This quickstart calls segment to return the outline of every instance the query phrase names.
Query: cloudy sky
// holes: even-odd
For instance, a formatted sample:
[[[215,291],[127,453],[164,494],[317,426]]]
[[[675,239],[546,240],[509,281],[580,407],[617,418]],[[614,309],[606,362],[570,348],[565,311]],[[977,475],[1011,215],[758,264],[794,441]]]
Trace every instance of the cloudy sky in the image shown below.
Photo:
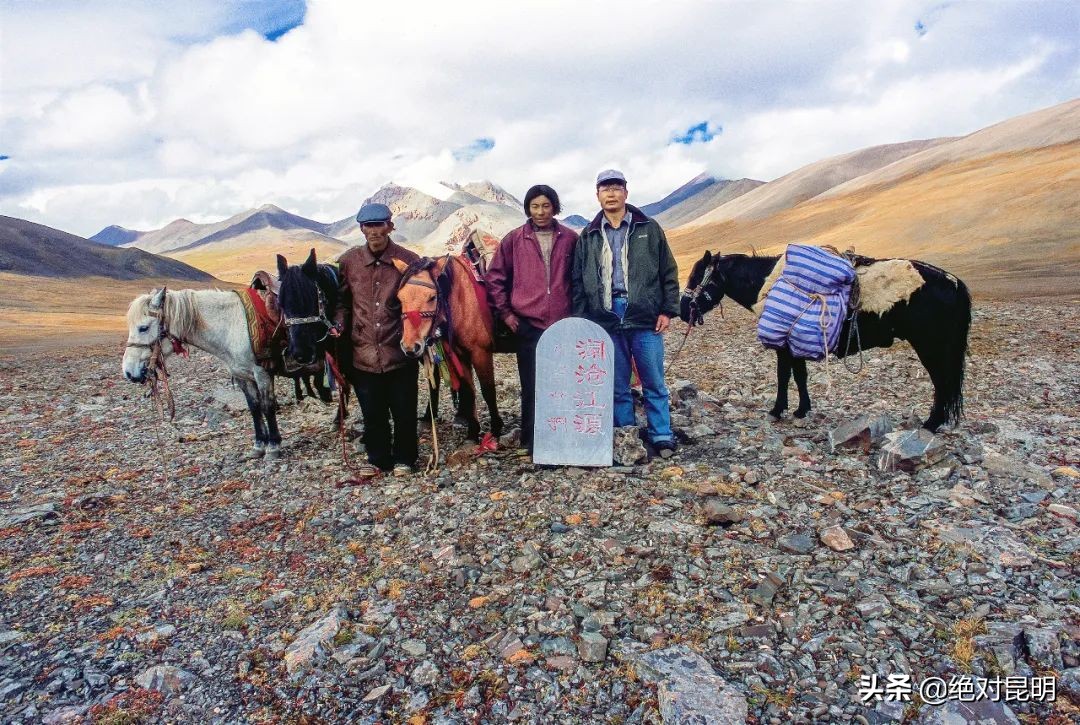
[[[92,0],[0,0],[0,212],[88,236],[109,224],[151,230],[179,217],[205,223],[269,202],[322,222],[352,215],[364,198],[389,180],[430,190],[441,180],[491,179],[519,197],[532,183],[551,183],[564,198],[564,212],[594,213],[593,177],[602,167],[621,167],[630,179],[631,204],[652,202],[704,170],[728,178],[771,180],[814,160],[872,145],[968,133],[1004,119],[1080,96],[1080,6],[1073,0],[998,2],[841,1],[831,2],[719,2],[715,0],[627,0],[617,3],[578,0],[354,3],[350,0]]]

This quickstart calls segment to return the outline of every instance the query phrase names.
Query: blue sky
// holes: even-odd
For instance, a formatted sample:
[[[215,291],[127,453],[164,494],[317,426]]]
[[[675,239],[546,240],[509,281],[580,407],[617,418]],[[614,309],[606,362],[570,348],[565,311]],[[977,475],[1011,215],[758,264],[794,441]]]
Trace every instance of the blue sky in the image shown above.
[[[1080,96],[1080,9],[1076,2],[921,2],[906,0],[771,3],[627,0],[617,5],[550,0],[531,9],[492,0],[466,3],[226,0],[0,2],[0,160],[0,211],[87,236],[112,223],[140,229],[157,228],[178,217],[209,222],[269,202],[323,222],[346,217],[374,190],[390,180],[434,191],[438,181],[492,180],[519,196],[534,182],[558,188],[568,213],[594,212],[592,181],[598,168],[621,167],[630,179],[631,204],[653,202],[705,169],[722,177],[770,180],[818,159],[873,145],[969,133],[992,123]]]

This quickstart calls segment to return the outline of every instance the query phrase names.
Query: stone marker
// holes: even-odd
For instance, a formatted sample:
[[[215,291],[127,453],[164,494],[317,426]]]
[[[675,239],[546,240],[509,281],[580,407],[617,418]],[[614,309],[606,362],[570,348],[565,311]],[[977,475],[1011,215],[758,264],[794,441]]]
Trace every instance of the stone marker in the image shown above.
[[[533,461],[538,464],[590,466],[612,466],[614,351],[610,337],[599,325],[581,318],[568,318],[555,323],[542,334],[537,347],[536,393]]]

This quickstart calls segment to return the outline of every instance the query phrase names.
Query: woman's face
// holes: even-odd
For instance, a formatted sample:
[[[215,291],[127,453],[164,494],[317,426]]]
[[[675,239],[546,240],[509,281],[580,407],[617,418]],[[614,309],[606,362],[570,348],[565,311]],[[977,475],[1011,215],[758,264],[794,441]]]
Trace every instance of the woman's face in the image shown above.
[[[551,225],[554,215],[554,207],[552,203],[546,196],[540,195],[531,200],[529,206],[529,216],[533,223],[539,228],[545,228]]]

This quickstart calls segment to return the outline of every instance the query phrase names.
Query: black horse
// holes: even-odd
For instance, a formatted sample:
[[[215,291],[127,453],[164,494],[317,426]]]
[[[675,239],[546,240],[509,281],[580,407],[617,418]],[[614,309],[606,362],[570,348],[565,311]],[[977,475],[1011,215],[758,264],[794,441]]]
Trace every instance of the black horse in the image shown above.
[[[963,386],[968,334],[971,318],[971,301],[967,287],[958,278],[932,265],[907,259],[923,281],[908,297],[879,312],[860,310],[846,319],[840,332],[838,349],[832,354],[840,358],[866,348],[891,346],[895,339],[908,340],[929,374],[935,390],[933,408],[923,427],[932,432],[945,423],[957,423],[963,414]],[[714,307],[725,294],[749,310],[758,302],[763,286],[779,260],[780,256],[716,255],[706,252],[693,268],[681,301],[680,319],[692,325],[700,323],[703,315]],[[770,415],[779,418],[788,407],[787,388],[793,372],[799,395],[799,405],[793,415],[804,418],[811,408],[807,384],[806,359],[795,358],[787,348],[777,351],[777,396]],[[852,258],[856,267],[866,266],[882,260],[857,256]]]
[[[319,363],[328,351],[335,360],[340,372],[347,382],[351,366],[351,351],[346,331],[341,337],[334,337],[331,331],[333,318],[340,304],[340,291],[337,271],[333,265],[318,264],[313,248],[303,265],[290,266],[284,256],[277,255],[279,282],[279,302],[288,336],[287,363],[303,367]],[[429,388],[429,414],[438,419],[439,379],[436,375],[434,386]],[[342,393],[346,402],[348,393],[346,385]],[[460,404],[455,393],[453,403]],[[428,415],[420,417],[421,422],[428,419]]]

